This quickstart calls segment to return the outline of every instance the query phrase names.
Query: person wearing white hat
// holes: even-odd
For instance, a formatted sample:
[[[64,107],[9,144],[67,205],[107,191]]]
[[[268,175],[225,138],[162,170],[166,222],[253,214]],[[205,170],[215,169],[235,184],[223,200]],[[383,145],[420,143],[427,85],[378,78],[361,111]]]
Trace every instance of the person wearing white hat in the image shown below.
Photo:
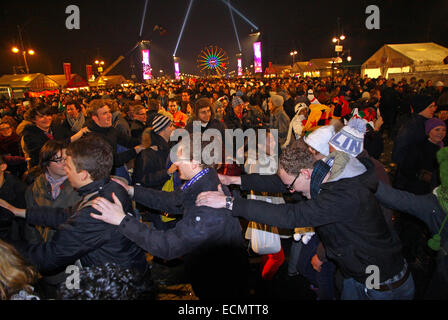
[[[330,152],[329,149],[329,142],[331,138],[335,135],[335,129],[333,125],[328,125],[319,128],[312,132],[307,136],[303,138],[305,143],[309,146],[309,149],[313,156],[316,160],[320,160],[328,156]]]

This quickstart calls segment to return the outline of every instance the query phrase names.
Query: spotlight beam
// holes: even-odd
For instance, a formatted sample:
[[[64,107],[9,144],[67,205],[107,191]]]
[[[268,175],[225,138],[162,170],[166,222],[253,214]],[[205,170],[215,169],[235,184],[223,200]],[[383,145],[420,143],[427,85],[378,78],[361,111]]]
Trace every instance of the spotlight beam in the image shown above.
[[[192,4],[194,0],[190,0],[190,2],[184,20],[177,42],[173,56],[176,56],[177,51],[180,41],[181,40],[184,29],[189,16],[190,11],[192,6]]]
[[[236,13],[255,29],[258,30],[259,28],[248,19],[239,11],[229,3],[226,3],[226,0],[220,0],[224,3],[229,5],[232,10]]]
[[[145,4],[143,12],[142,20],[141,25],[140,32],[139,36],[141,37],[142,35],[143,29],[146,13],[148,2],[148,0],[146,0],[145,3]]]
[[[229,8],[231,19],[233,24],[234,30],[238,45],[239,49],[239,53],[240,52],[242,51],[239,38],[238,35],[237,29],[234,18],[232,9],[230,4],[230,0],[227,0],[227,3]]]

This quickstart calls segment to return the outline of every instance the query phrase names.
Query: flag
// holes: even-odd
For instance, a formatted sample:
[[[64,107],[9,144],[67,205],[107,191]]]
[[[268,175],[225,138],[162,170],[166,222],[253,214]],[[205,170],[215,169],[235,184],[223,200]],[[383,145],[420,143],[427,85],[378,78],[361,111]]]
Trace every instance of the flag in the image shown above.
[[[70,81],[71,77],[71,63],[65,63],[63,64],[65,77],[67,81]]]
[[[163,26],[159,25],[155,25],[153,29],[154,33],[156,31],[158,31],[161,36],[166,35],[167,33],[167,31]]]

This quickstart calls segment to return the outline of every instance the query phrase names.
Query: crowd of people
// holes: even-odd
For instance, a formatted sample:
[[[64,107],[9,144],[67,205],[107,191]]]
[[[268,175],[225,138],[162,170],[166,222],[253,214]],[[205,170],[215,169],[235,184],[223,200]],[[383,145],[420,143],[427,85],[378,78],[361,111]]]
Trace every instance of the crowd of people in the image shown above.
[[[0,103],[0,259],[0,295],[3,299],[153,299],[157,290],[145,252],[161,263],[176,261],[182,265],[197,297],[202,300],[249,299],[249,256],[261,256],[259,277],[266,294],[286,260],[289,277],[304,276],[319,300],[357,299],[448,299],[448,231],[445,227],[448,205],[448,155],[446,131],[448,116],[448,89],[440,82],[361,77],[355,73],[331,78],[298,77],[262,79],[207,79],[161,80],[132,86],[73,91],[35,98],[11,99],[2,96]],[[257,147],[265,155],[254,164],[236,162],[237,152],[250,153],[247,146],[235,151],[230,160],[223,157],[211,164],[195,154],[195,134],[185,138],[173,157],[172,149],[179,142],[171,137],[182,128],[192,134],[196,127],[201,135],[214,128],[226,140],[226,129],[264,131],[266,140],[257,139]],[[269,252],[256,251],[253,229],[262,225],[281,238],[281,247]],[[81,272],[80,288],[72,291],[66,284],[68,266],[76,266]],[[370,266],[378,267],[379,272],[373,287],[369,285]],[[385,163],[385,144],[394,145],[390,163]],[[202,151],[212,143],[199,137]],[[274,169],[262,164],[276,162]]]

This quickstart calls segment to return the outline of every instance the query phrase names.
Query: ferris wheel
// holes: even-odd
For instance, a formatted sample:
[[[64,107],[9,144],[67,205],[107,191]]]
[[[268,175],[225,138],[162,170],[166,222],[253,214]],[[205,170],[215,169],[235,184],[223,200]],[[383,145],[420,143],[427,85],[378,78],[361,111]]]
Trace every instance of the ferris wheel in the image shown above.
[[[215,73],[217,75],[222,75],[229,66],[229,59],[227,53],[221,48],[217,46],[210,45],[202,49],[198,56],[197,61],[197,66],[202,73],[207,73],[211,74]]]

